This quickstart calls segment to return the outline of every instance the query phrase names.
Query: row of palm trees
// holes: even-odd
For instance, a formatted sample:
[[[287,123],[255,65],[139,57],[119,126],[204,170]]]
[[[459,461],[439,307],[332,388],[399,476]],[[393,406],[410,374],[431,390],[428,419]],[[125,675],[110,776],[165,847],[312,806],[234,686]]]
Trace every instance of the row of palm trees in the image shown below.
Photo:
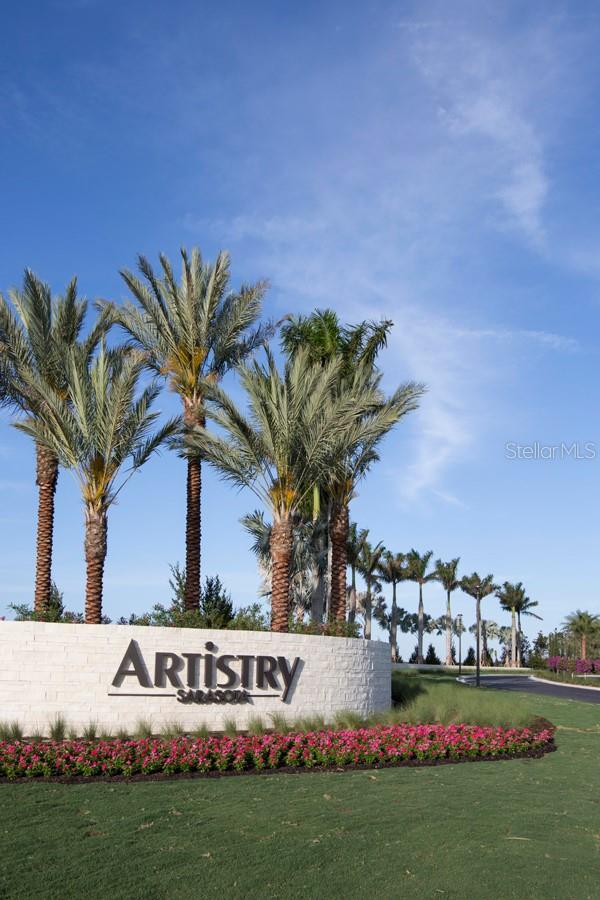
[[[500,586],[495,584],[492,575],[482,577],[476,572],[462,577],[458,575],[459,557],[448,561],[436,560],[432,567],[433,551],[420,553],[413,549],[406,553],[393,553],[385,548],[382,541],[373,546],[368,540],[368,530],[359,530],[355,523],[349,531],[348,556],[352,572],[349,594],[349,620],[354,620],[359,599],[364,621],[364,636],[370,639],[374,602],[376,619],[388,630],[393,660],[397,655],[397,635],[400,622],[408,629],[412,618],[397,606],[397,588],[400,583],[410,581],[418,585],[418,608],[415,627],[418,635],[417,662],[423,663],[423,641],[425,630],[433,628],[445,631],[445,663],[452,665],[452,635],[461,625],[452,617],[452,593],[458,589],[475,599],[477,659],[487,656],[487,638],[492,625],[481,617],[481,601],[494,593],[504,611],[511,612],[511,666],[520,666],[522,637],[521,616],[531,616],[541,619],[533,610],[539,601],[529,599],[521,582],[515,583],[505,582]],[[440,583],[446,592],[446,613],[439,620],[433,620],[424,613],[424,585],[433,581]],[[381,581],[392,586],[391,612],[388,617],[382,598],[375,597],[381,589]],[[366,589],[362,597],[356,590],[356,572],[363,577]]]
[[[272,629],[287,631],[291,610],[294,532],[299,526],[319,523],[328,558],[328,617],[337,621],[345,620],[349,505],[357,485],[376,460],[380,441],[408,413],[416,408],[425,388],[409,381],[387,396],[383,391],[376,357],[387,340],[391,322],[342,326],[331,310],[305,317],[287,317],[281,330],[284,359],[281,371],[267,345],[275,326],[259,322],[266,284],[262,282],[231,291],[229,255],[220,252],[214,265],[204,262],[199,251],[182,252],[182,274],[178,281],[167,258],[161,254],[158,274],[144,257],[138,259],[139,274],[120,272],[132,298],[120,306],[108,301],[96,302],[97,318],[87,335],[82,335],[88,304],[78,297],[75,279],[59,298],[29,270],[21,288],[0,299],[0,400],[17,414],[14,425],[35,441],[39,495],[35,590],[35,611],[42,616],[50,602],[54,506],[59,466],[73,470],[79,483],[85,512],[86,623],[101,622],[103,575],[107,549],[108,510],[129,479],[163,443],[176,450],[187,462],[185,608],[198,609],[200,594],[201,528],[201,464],[204,460],[229,481],[252,490],[271,514],[269,537]],[[182,414],[160,425],[154,404],[164,382],[181,398]],[[225,373],[237,370],[247,400],[247,410],[240,409],[220,385]],[[106,335],[115,326],[126,336],[125,344],[107,348]],[[253,358],[258,349],[264,347],[266,363]],[[219,432],[208,430],[207,420],[215,424]]]
[[[101,619],[103,569],[106,555],[108,510],[133,472],[140,468],[158,447],[181,432],[181,422],[174,419],[158,427],[158,412],[151,410],[164,379],[182,397],[184,428],[202,421],[206,391],[266,339],[268,330],[256,325],[265,288],[263,283],[229,292],[229,258],[220,253],[214,265],[204,264],[198,250],[189,255],[182,250],[182,278],[177,284],[167,259],[161,256],[162,275],[158,278],[145,258],[139,257],[140,279],[126,270],[121,273],[137,304],[97,303],[97,317],[88,334],[82,337],[88,304],[77,296],[76,279],[71,280],[63,296],[52,296],[50,287],[28,270],[21,290],[11,290],[8,301],[0,297],[0,401],[18,414],[14,425],[34,439],[37,454],[38,520],[34,606],[39,615],[47,609],[50,600],[54,505],[59,466],[74,470],[80,486],[85,514],[86,595],[84,620],[93,624]],[[186,545],[186,597],[191,608],[198,603],[200,592],[200,465],[196,454],[188,453]],[[126,345],[107,350],[105,335],[116,324],[130,337]],[[143,375],[149,369],[155,376],[149,386],[142,387]]]

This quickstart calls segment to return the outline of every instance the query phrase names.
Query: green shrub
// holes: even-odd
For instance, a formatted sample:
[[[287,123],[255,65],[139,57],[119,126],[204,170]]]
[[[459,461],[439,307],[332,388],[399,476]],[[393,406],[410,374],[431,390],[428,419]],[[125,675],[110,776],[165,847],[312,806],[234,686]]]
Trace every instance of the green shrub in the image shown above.
[[[97,739],[98,735],[98,726],[96,722],[90,721],[83,731],[82,736],[84,740],[93,741]]]
[[[468,651],[467,655],[462,663],[467,666],[475,666],[476,662],[475,651],[471,646]]]
[[[227,627],[233,630],[268,631],[270,628],[270,622],[267,614],[263,606],[259,603],[254,603],[238,610],[230,622]]]
[[[290,730],[290,726],[284,714],[280,713],[275,713],[270,716],[272,723],[273,730],[277,733],[284,734],[288,733]]]
[[[323,623],[290,621],[289,628],[289,632],[301,634],[357,638],[361,632],[358,623],[354,623],[334,621]]]
[[[186,610],[185,605],[185,570],[177,564],[171,567],[171,576],[169,583],[172,593],[171,605],[167,607],[156,603],[150,612],[139,615],[133,614],[127,619],[123,617],[119,620],[119,624],[171,627],[200,628],[227,628],[233,618],[233,605],[229,593],[224,589],[219,576],[207,577],[200,593],[200,605],[198,610]]]
[[[248,722],[247,730],[250,735],[262,736],[267,730],[264,720],[260,716],[256,716],[250,718]]]
[[[135,728],[135,737],[140,738],[144,738],[151,737],[153,733],[153,728],[151,719],[144,719],[142,718],[137,721]]]
[[[0,722],[0,740],[9,741],[23,740],[23,731],[18,721],[14,720],[10,722]]]
[[[350,711],[339,711],[334,718],[334,725],[336,729],[341,730],[353,729],[358,727],[364,723],[364,718],[358,713]]]
[[[174,721],[170,721],[165,723],[161,729],[161,735],[166,738],[174,738],[179,736],[183,734],[183,727],[180,722]]]
[[[46,622],[83,623],[84,619],[83,614],[69,611],[64,609],[63,598],[63,594],[58,588],[56,584],[52,581],[50,593],[49,602],[47,609],[41,612],[36,611],[26,603],[20,604],[9,604],[9,608],[13,610],[16,621],[41,621]]]
[[[67,732],[67,724],[65,719],[61,714],[57,714],[49,724],[49,730],[50,738],[55,741],[61,741],[65,739]]]
[[[226,718],[224,722],[223,729],[224,734],[231,738],[235,737],[238,733],[237,725],[235,720],[230,718]]]
[[[431,642],[428,647],[426,655],[424,660],[425,664],[432,665],[440,665],[441,661],[437,655],[433,644]]]
[[[318,715],[312,716],[302,717],[294,721],[291,731],[303,732],[320,731],[326,729],[326,724],[322,716]]]

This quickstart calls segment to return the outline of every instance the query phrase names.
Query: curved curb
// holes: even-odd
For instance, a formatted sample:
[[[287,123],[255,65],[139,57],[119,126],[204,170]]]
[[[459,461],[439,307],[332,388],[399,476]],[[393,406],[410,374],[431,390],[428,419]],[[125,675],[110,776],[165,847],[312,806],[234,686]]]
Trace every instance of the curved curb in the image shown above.
[[[573,684],[536,677],[532,675],[527,679],[541,684],[552,685],[556,685],[573,690],[574,689],[593,691],[600,692],[600,687],[586,686],[588,685]]]

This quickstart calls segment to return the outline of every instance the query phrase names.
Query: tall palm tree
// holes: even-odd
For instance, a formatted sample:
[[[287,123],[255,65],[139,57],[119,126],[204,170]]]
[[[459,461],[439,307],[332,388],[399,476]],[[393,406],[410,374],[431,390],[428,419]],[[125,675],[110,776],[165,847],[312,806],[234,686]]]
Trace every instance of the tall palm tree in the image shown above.
[[[369,533],[368,529],[358,529],[357,523],[351,523],[346,544],[346,551],[347,563],[350,567],[351,571],[351,582],[348,600],[348,622],[352,624],[355,620],[357,605],[357,596],[356,577],[357,569],[363,544],[367,542]]]
[[[211,387],[211,401],[206,412],[222,432],[217,435],[200,426],[185,434],[186,444],[220,472],[223,477],[237,485],[248,487],[270,511],[272,519],[270,546],[272,566],[272,629],[276,631],[288,630],[290,591],[290,570],[294,524],[315,483],[324,482],[325,474],[339,461],[339,443],[344,440],[347,430],[360,420],[373,401],[372,395],[333,397],[332,386],[339,378],[339,361],[335,360],[323,367],[314,367],[305,352],[300,352],[286,361],[283,374],[279,374],[272,354],[266,350],[267,362],[265,367],[256,361],[240,368],[240,376],[250,409],[248,418],[242,414],[230,398],[216,384]]]
[[[531,610],[539,605],[539,601],[533,601],[523,593],[516,604],[517,622],[517,664],[520,668],[522,664],[522,644],[523,636],[521,624],[521,616],[526,616],[533,617],[541,621],[543,618]]]
[[[475,571],[472,575],[463,577],[460,582],[460,589],[472,597],[476,600],[476,662],[477,666],[476,675],[476,686],[480,687],[481,643],[481,600],[498,590],[497,585],[493,584],[493,575],[488,575],[482,578]]]
[[[566,617],[564,624],[565,630],[581,640],[581,659],[587,658],[587,639],[596,635],[600,630],[600,616],[578,609]]]
[[[71,279],[63,296],[53,296],[49,285],[41,281],[31,270],[26,269],[22,289],[9,291],[10,305],[0,294],[0,380],[3,386],[1,402],[20,415],[32,419],[39,415],[44,402],[31,387],[32,381],[40,381],[50,391],[66,396],[66,358],[70,350],[78,346],[86,359],[90,358],[111,320],[107,311],[98,319],[87,336],[80,341],[87,310],[87,300],[78,298],[76,278]],[[48,611],[51,597],[54,511],[59,465],[58,455],[34,437],[36,456],[36,483],[38,487],[38,501],[34,608],[37,615]]]
[[[336,312],[330,309],[316,310],[308,316],[289,316],[281,331],[282,347],[287,354],[293,355],[300,350],[306,351],[314,363],[324,366],[336,358],[342,362],[341,378],[352,378],[356,364],[367,364],[374,368],[378,353],[386,345],[390,330],[393,324],[391,320],[383,320],[379,322],[366,320],[354,326],[342,326]]]
[[[430,561],[434,551],[428,551],[421,555],[416,550],[411,549],[406,558],[407,566],[407,576],[408,580],[416,582],[419,586],[418,625],[418,640],[417,661],[420,665],[424,662],[423,651],[423,638],[425,627],[425,619],[423,597],[423,585],[435,579],[435,572],[427,572]]]
[[[182,248],[182,276],[178,284],[167,256],[160,254],[161,273],[157,275],[146,258],[138,256],[139,277],[124,269],[121,274],[137,305],[130,302],[118,307],[110,304],[116,321],[130,335],[132,342],[146,352],[148,365],[167,380],[169,388],[179,395],[183,408],[183,426],[186,431],[205,427],[205,400],[210,387],[249,356],[273,332],[270,327],[256,327],[266,287],[266,282],[241,287],[237,292],[230,291],[230,259],[226,252],[219,253],[214,264],[204,263],[199,249],[193,249],[191,256]],[[185,597],[185,609],[198,609],[200,600],[201,560],[201,460],[197,451],[189,444],[182,450],[187,458]]]
[[[321,538],[326,526],[320,518],[314,522],[302,520],[294,524],[290,574],[291,584],[290,599],[292,606],[298,617],[306,611],[310,611],[312,621],[321,623],[323,619],[322,594],[318,608],[315,601],[314,570],[320,573],[326,569],[327,559],[323,552]],[[265,518],[262,510],[256,510],[241,519],[241,523],[253,538],[252,550],[257,557],[264,584],[264,596],[271,596],[271,568],[270,541],[272,526]]]
[[[502,630],[500,626],[494,621],[490,620],[485,620],[485,630],[487,637],[488,642],[491,641],[501,641],[502,637]],[[497,658],[497,652],[496,655]],[[491,659],[491,653],[490,656]]]
[[[371,639],[372,609],[373,592],[381,589],[379,582],[379,573],[385,549],[381,541],[373,547],[366,541],[361,548],[358,567],[360,573],[365,581],[366,587],[366,592],[364,602],[364,635],[365,639]]]
[[[172,420],[152,431],[159,413],[149,411],[160,390],[156,382],[137,393],[137,386],[145,364],[140,354],[108,351],[102,346],[98,355],[90,365],[82,352],[72,352],[67,363],[67,396],[50,389],[46,381],[33,375],[26,378],[28,389],[39,397],[38,413],[14,424],[57,458],[63,466],[72,470],[79,484],[85,511],[85,547],[86,569],[85,621],[88,625],[101,623],[104,567],[107,550],[108,510],[132,474],[140,468],[168,437],[173,435],[178,425],[177,420]]]
[[[525,591],[522,582],[515,583],[505,582],[497,591],[497,596],[503,609],[511,613],[511,665],[513,668],[518,666],[519,644],[517,626],[517,607],[525,601]]]
[[[491,657],[488,646],[489,640],[493,639],[499,634],[497,625],[494,621],[482,618],[480,624],[480,638],[481,644],[480,663],[483,667],[491,664]],[[472,634],[476,634],[478,625],[474,624],[468,629]]]
[[[398,611],[397,602],[397,585],[407,578],[406,554],[398,553],[394,554],[387,550],[382,561],[379,566],[379,576],[386,583],[392,585],[392,604],[391,609],[389,635],[391,650],[392,661],[396,662],[398,649],[397,644]]]
[[[346,550],[349,527],[349,504],[355,493],[357,484],[366,474],[373,463],[379,459],[377,448],[384,437],[406,414],[417,408],[419,398],[424,390],[423,386],[412,383],[407,383],[398,388],[391,397],[385,398],[378,392],[380,376],[372,374],[368,367],[361,366],[356,371],[354,379],[348,382],[349,391],[356,396],[373,391],[378,391],[376,403],[353,428],[348,430],[345,442],[339,443],[340,465],[330,470],[325,485],[331,499],[330,532],[332,554],[331,569],[331,599],[332,617],[341,621],[345,620],[346,604],[347,557]]]
[[[317,486],[328,496],[331,548],[331,586],[330,607],[332,619],[343,620],[346,614],[347,541],[349,530],[349,505],[358,482],[378,458],[376,449],[381,440],[402,417],[416,408],[425,387],[411,382],[403,385],[388,400],[381,395],[377,407],[370,412],[370,428],[348,435],[347,445],[340,447],[343,465],[341,473],[327,479],[326,484]],[[342,326],[333,310],[317,310],[311,316],[291,318],[282,329],[282,346],[287,353],[293,355],[301,348],[305,348],[313,362],[321,366],[334,359],[340,360],[340,379],[334,390],[338,392],[350,389],[361,392],[365,385],[378,386],[380,377],[377,373],[376,361],[378,353],[386,345],[392,322],[386,319],[380,322],[364,321],[354,326]]]
[[[446,665],[452,665],[452,626],[451,595],[460,585],[457,576],[457,570],[460,559],[459,557],[448,562],[443,562],[440,559],[436,560],[434,574],[437,581],[443,586],[446,591],[447,597],[447,603],[445,619],[446,651]]]

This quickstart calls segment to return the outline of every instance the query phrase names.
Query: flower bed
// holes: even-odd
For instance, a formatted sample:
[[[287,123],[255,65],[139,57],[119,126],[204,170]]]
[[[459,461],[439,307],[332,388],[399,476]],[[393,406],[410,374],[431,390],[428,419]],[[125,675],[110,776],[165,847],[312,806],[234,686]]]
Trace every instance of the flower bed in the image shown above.
[[[228,737],[194,738],[85,741],[0,741],[0,777],[8,779],[46,777],[120,777],[170,775],[189,773],[201,774],[306,769],[336,769],[342,767],[377,767],[541,755],[553,748],[553,727],[510,729],[464,725],[415,725],[400,724],[348,730]]]
[[[546,666],[550,672],[559,673],[574,673],[575,675],[600,674],[600,659],[576,659],[558,656],[551,656],[546,661]]]

